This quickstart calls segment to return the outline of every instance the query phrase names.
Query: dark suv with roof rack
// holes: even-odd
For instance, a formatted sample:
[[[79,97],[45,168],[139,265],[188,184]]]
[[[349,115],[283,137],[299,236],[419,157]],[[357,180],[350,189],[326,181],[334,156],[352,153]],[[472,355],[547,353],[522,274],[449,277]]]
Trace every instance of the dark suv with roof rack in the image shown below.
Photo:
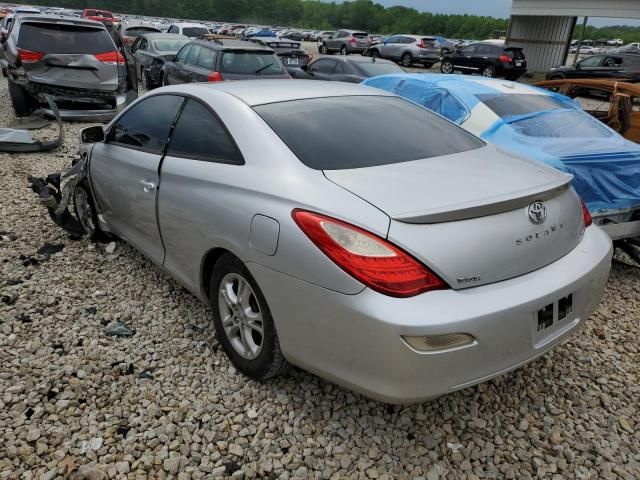
[[[219,40],[209,41],[191,41],[181,49],[172,61],[168,61],[163,68],[161,78],[162,85],[171,85],[198,82],[211,82],[229,80],[244,80],[274,78],[290,78],[273,49],[247,41],[233,40],[223,42]]]
[[[15,19],[4,46],[10,97],[17,116],[25,116],[42,105],[47,105],[44,94],[51,95],[58,107],[63,118],[70,120],[108,121],[137,97],[137,82],[134,65],[130,65],[132,58],[125,52],[122,40],[114,29],[96,21],[67,16],[19,15]]]
[[[441,72],[447,74],[457,71],[467,74],[478,73],[485,77],[503,77],[509,80],[516,80],[527,72],[527,60],[522,49],[517,47],[507,47],[493,43],[483,42],[477,42],[458,49],[451,53],[444,54],[441,60]]]

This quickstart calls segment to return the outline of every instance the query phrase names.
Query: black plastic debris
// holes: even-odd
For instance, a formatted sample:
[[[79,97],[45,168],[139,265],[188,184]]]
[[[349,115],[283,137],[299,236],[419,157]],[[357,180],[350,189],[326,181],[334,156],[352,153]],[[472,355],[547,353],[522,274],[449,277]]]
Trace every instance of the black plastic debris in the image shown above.
[[[45,255],[49,256],[58,253],[64,249],[64,244],[52,244],[48,242],[44,242],[46,243],[36,252],[40,255]]]
[[[136,333],[135,330],[130,329],[127,325],[119,321],[109,323],[105,328],[104,332],[107,336],[126,337],[131,337]]]
[[[97,308],[95,307],[89,307],[85,309],[86,313],[90,315],[95,315],[97,312]]]
[[[0,295],[0,301],[5,304],[9,305],[13,305],[17,300],[19,295],[15,292],[2,292]]]
[[[8,231],[0,231],[0,240],[5,241],[14,241],[18,238],[17,237],[14,232]]]
[[[35,412],[30,406],[25,412],[25,417],[28,419],[30,419],[33,415]]]
[[[18,322],[19,321],[22,323],[32,323],[32,320],[30,316],[26,314],[22,313],[18,318]]]
[[[54,115],[58,128],[58,136],[55,140],[45,141],[35,140],[29,130],[36,129],[35,120],[33,125],[25,124],[20,129],[10,128],[0,128],[0,152],[33,152],[50,151],[55,149],[62,145],[64,141],[64,131],[59,111],[54,101],[49,95],[44,95]]]
[[[138,377],[141,379],[147,379],[151,380],[154,378],[150,370],[146,369],[140,373]]]
[[[225,471],[227,475],[231,475],[235,472],[237,471],[241,468],[237,463],[232,460],[230,461],[224,465],[225,467]]]
[[[124,437],[126,437],[131,428],[132,427],[126,426],[119,426],[116,431],[116,433],[123,436]]]
[[[13,286],[18,285],[24,283],[24,281],[20,279],[7,279],[5,283],[8,286]]]
[[[39,260],[33,257],[24,255],[20,255],[19,258],[22,262],[23,266],[35,266],[39,265]]]

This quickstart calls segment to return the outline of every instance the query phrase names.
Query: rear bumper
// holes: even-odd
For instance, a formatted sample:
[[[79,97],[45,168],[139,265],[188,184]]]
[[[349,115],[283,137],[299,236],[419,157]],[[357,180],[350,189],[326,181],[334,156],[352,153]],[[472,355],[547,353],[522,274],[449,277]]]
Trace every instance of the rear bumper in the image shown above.
[[[609,237],[597,227],[589,227],[577,247],[563,258],[537,271],[509,280],[469,289],[435,291],[407,299],[390,298],[368,289],[357,295],[345,295],[322,288],[255,264],[247,265],[263,291],[273,315],[283,353],[289,361],[322,377],[373,398],[392,403],[410,403],[429,399],[482,382],[516,368],[543,354],[575,333],[598,305],[610,270],[612,247]],[[401,336],[426,336],[465,332],[473,336],[476,342],[464,347],[420,354],[405,343]],[[550,304],[555,304],[555,322],[541,334],[537,332],[536,312]],[[573,313],[563,320],[557,320],[558,300],[569,295],[573,295]]]
[[[118,95],[114,98],[115,102],[115,108],[107,109],[91,109],[81,108],[77,109],[73,108],[63,109],[59,110],[61,119],[70,122],[96,122],[105,123],[110,121],[128,106],[129,102],[127,95]],[[54,113],[49,109],[43,109],[45,115],[53,117]],[[53,96],[53,97],[56,102],[60,100]]]

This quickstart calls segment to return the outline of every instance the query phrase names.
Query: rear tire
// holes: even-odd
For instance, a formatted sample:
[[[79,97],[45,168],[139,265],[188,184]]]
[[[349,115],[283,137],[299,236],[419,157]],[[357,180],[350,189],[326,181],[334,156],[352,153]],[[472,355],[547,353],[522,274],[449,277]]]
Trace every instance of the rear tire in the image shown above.
[[[340,50],[340,55],[346,56],[347,54],[348,56],[348,51],[346,45],[343,45]]]
[[[454,71],[454,67],[452,61],[449,59],[443,59],[441,63],[440,69],[442,74],[452,74]]]
[[[412,66],[413,64],[413,59],[410,53],[406,53],[402,55],[401,59],[401,63],[403,67],[408,68]]]
[[[370,56],[373,58],[380,58],[380,54],[378,50],[371,50],[371,52]]]
[[[242,262],[236,257],[229,253],[222,256],[215,265],[210,284],[210,301],[216,335],[226,354],[235,367],[247,376],[255,380],[265,380],[284,373],[290,366],[281,351],[275,325],[265,298],[255,280]],[[240,293],[245,291],[245,297]]]
[[[35,107],[35,101],[22,86],[15,84],[12,80],[8,80],[8,87],[13,108],[17,117],[29,116],[33,111]]]
[[[494,66],[492,65],[488,65],[483,68],[482,72],[481,72],[483,77],[490,78],[494,78],[496,75],[496,71]]]

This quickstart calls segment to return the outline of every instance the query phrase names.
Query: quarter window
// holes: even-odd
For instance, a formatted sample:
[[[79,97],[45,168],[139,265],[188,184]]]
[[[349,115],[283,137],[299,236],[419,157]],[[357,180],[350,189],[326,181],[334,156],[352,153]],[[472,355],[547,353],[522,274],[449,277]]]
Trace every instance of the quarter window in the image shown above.
[[[198,66],[205,69],[210,70],[214,70],[215,53],[210,49],[206,48],[201,48],[198,60]]]
[[[192,45],[191,50],[190,50],[186,60],[184,63],[190,65],[196,66],[198,63],[198,58],[202,47],[201,47],[197,45]]]
[[[179,63],[185,63],[188,54],[190,49],[191,49],[191,45],[186,45],[186,46],[182,48],[176,57],[176,61]]]
[[[189,99],[177,122],[167,154],[171,156],[224,163],[243,164],[242,156],[228,133],[220,121],[201,103],[193,99]]]
[[[184,99],[180,97],[171,95],[156,95],[141,101],[126,112],[116,123],[110,131],[106,143],[112,143],[132,148],[141,149],[153,153],[162,154],[166,146],[171,128]]]

